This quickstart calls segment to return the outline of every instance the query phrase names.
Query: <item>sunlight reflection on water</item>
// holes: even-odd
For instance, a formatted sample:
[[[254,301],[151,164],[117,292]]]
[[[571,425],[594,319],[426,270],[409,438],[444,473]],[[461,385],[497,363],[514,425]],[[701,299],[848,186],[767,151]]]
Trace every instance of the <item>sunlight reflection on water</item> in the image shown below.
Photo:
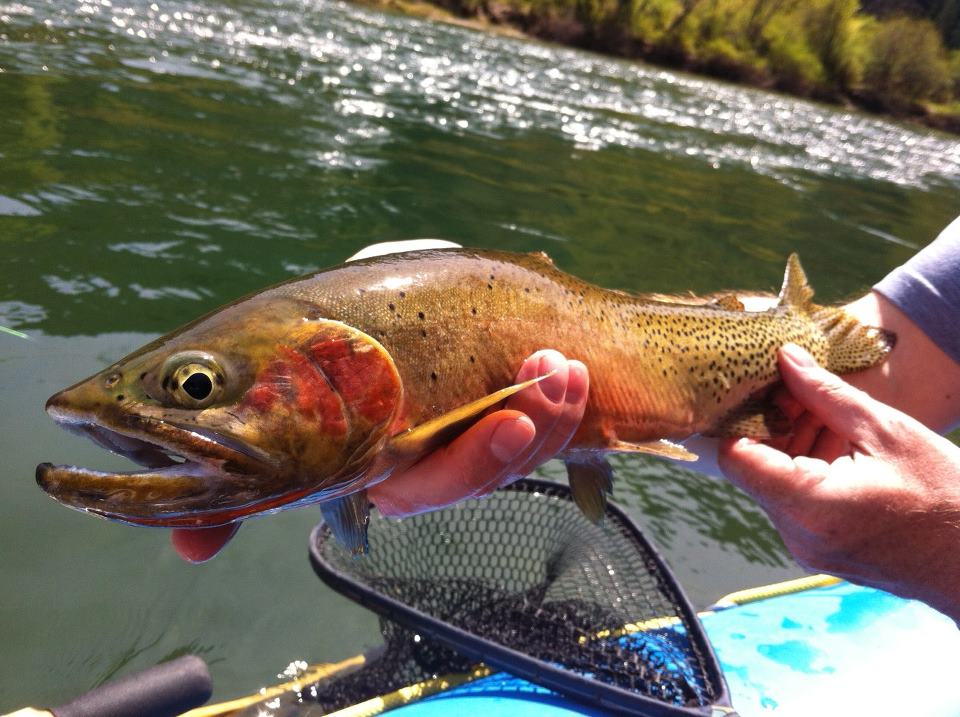
[[[119,62],[126,80],[142,79],[145,72],[234,82],[244,87],[267,89],[275,101],[309,109],[319,117],[344,119],[334,137],[321,137],[308,154],[310,160],[332,168],[361,169],[372,165],[361,156],[366,145],[391,136],[390,121],[398,118],[426,123],[448,132],[501,136],[534,127],[554,130],[578,148],[589,151],[615,145],[694,157],[710,165],[739,164],[795,185],[805,173],[867,178],[914,186],[942,180],[960,181],[960,145],[946,136],[816,104],[557,47],[480,34],[465,29],[372,12],[326,0],[308,6],[298,2],[252,3],[228,8],[181,0],[162,3],[97,1],[70,5],[51,3],[34,8],[13,4],[0,7],[7,39],[25,39],[45,35],[64,46],[59,51],[38,53],[29,45],[1,62],[6,69],[57,74],[102,73],[104,62]]]

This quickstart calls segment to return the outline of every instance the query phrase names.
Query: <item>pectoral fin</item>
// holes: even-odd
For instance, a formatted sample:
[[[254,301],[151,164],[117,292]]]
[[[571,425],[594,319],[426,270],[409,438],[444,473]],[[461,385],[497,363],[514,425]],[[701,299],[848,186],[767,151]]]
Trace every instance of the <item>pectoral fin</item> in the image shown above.
[[[781,409],[769,400],[758,398],[751,398],[721,418],[715,427],[703,434],[714,437],[745,437],[757,439],[767,439],[788,434],[791,430],[791,422]]]
[[[366,554],[369,548],[367,534],[367,529],[369,518],[369,501],[365,491],[360,491],[343,497],[331,500],[322,504],[321,509],[324,519],[339,543],[354,555]]]
[[[389,447],[394,454],[401,458],[416,459],[449,442],[480,418],[483,412],[509,397],[554,374],[554,371],[544,375],[500,390],[452,410],[395,436],[391,440]]]
[[[697,461],[700,457],[682,446],[664,439],[660,440],[640,443],[633,443],[621,441],[615,441],[608,449],[619,452],[637,452],[684,461]]]
[[[570,488],[574,501],[588,519],[597,524],[603,517],[605,512],[607,496],[612,490],[613,473],[610,464],[599,454],[586,454],[565,460]]]

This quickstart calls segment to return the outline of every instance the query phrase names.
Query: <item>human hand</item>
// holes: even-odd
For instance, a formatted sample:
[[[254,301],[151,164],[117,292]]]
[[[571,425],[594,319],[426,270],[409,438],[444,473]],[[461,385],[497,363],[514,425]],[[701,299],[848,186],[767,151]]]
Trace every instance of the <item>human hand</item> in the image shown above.
[[[935,431],[946,432],[960,425],[960,403],[955,398],[960,392],[960,366],[946,354],[907,316],[881,294],[873,291],[843,306],[844,311],[863,325],[879,327],[898,336],[896,345],[885,361],[876,366],[844,376],[844,380],[882,402],[909,415]],[[834,446],[834,458],[843,455],[845,448],[843,440],[834,435],[819,417],[808,411],[783,388],[774,390],[773,399],[792,421],[793,427],[792,435],[767,442],[792,456],[810,455],[815,446],[823,447]],[[718,439],[702,436],[696,436],[683,442],[687,448],[699,456],[699,460],[688,467],[699,472],[719,477],[722,473],[717,463]],[[763,311],[776,305],[776,297],[739,295],[748,311]]]
[[[794,442],[784,450],[747,439],[725,441],[719,450],[720,467],[729,479],[756,499],[769,515],[791,553],[806,568],[830,573],[905,597],[920,599],[960,621],[960,461],[960,449],[906,414],[877,401],[816,365],[811,356],[797,346],[786,346],[780,352],[780,370],[785,383],[798,405],[828,430],[804,446]]]
[[[442,508],[468,498],[482,496],[527,474],[562,450],[576,432],[585,410],[589,385],[588,373],[584,363],[567,359],[557,351],[545,350],[531,355],[523,364],[515,378],[518,383],[555,371],[553,375],[513,396],[503,409],[486,416],[450,444],[435,451],[405,471],[395,474],[368,490],[368,496],[383,515],[402,517]]]

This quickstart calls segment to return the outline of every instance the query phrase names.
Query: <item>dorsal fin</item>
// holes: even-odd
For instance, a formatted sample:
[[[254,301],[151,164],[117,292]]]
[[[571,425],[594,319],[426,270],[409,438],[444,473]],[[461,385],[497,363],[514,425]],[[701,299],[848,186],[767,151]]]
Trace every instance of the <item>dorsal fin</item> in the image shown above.
[[[779,296],[779,307],[790,307],[802,311],[808,311],[811,305],[814,292],[808,282],[807,278],[796,253],[792,253],[788,258],[782,287]]]

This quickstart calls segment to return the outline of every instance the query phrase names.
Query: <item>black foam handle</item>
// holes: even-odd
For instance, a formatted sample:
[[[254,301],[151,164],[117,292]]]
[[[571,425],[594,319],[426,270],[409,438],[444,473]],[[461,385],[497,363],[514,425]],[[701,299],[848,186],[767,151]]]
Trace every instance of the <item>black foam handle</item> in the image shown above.
[[[102,685],[63,706],[49,709],[57,717],[171,717],[203,704],[209,699],[212,693],[212,683],[206,663],[199,657],[188,655]]]

